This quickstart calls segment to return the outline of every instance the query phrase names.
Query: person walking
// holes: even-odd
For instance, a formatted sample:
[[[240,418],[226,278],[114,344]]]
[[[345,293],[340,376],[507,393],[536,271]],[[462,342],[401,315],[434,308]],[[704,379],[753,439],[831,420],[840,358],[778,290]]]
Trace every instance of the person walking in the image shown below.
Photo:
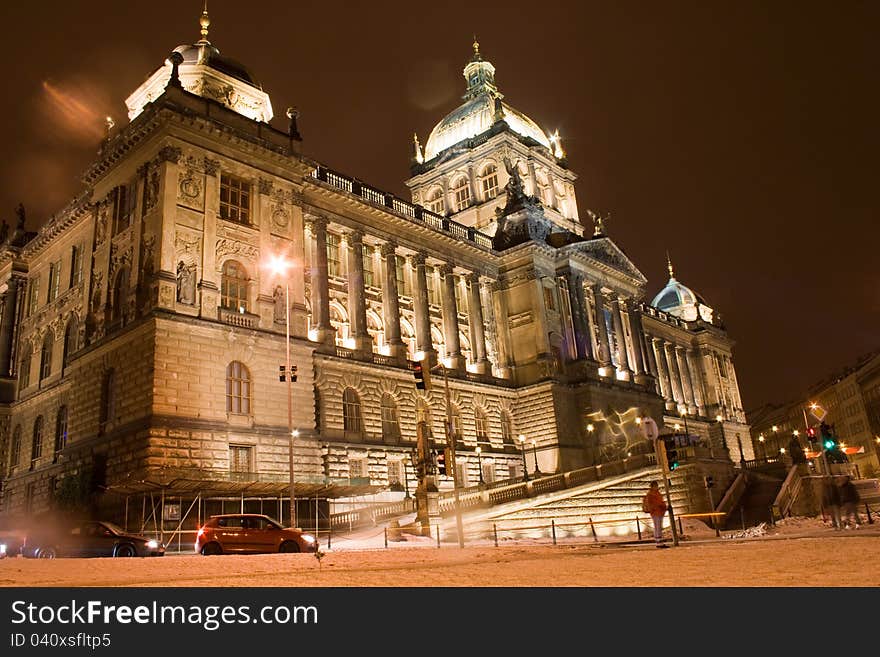
[[[858,491],[850,476],[843,477],[839,486],[839,493],[842,515],[842,525],[846,528],[851,528],[858,529],[860,526],[860,520],[858,512],[858,505],[860,498]]]
[[[833,476],[826,476],[823,481],[822,494],[822,499],[823,515],[826,508],[829,513],[832,526],[838,530],[842,528],[840,513],[840,489]]]
[[[651,516],[653,524],[653,531],[655,543],[657,548],[667,548],[668,546],[662,543],[662,532],[663,520],[668,507],[664,500],[659,488],[659,482],[655,480],[650,482],[649,488],[642,501],[643,511]]]

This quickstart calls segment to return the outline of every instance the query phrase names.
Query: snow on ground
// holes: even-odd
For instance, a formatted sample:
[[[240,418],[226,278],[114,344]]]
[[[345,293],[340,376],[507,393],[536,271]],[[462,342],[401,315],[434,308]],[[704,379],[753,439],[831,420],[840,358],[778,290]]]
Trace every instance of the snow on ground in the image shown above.
[[[204,557],[191,554],[169,554],[161,558],[135,559],[73,559],[39,560],[12,558],[0,560],[0,586],[73,586],[362,587],[366,586],[433,587],[507,586],[514,587],[608,586],[617,587],[691,586],[695,587],[880,586],[880,562],[876,557],[880,543],[880,521],[857,530],[835,530],[818,518],[790,518],[754,532],[754,536],[738,537],[736,532],[723,532],[721,537],[700,522],[685,521],[679,547],[658,551],[650,542],[635,544],[622,539],[595,541],[591,538],[563,539],[555,547],[548,538],[500,542],[497,548],[492,540],[468,541],[465,548],[445,541],[439,550],[433,537],[406,535],[406,541],[391,541],[385,549],[383,527],[371,528],[346,537],[334,537],[330,548],[323,546],[320,560],[311,554],[227,555]]]

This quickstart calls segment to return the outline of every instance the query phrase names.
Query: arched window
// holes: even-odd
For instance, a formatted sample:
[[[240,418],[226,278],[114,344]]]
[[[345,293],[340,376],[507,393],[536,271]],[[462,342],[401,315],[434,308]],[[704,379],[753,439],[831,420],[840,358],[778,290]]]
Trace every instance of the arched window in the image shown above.
[[[488,419],[485,412],[481,408],[477,407],[474,409],[475,429],[478,444],[479,443],[489,443],[489,426]]]
[[[385,442],[397,442],[400,438],[400,431],[398,410],[396,402],[393,396],[388,393],[382,395],[381,404],[382,436]]]
[[[111,321],[116,321],[124,318],[124,313],[127,296],[129,276],[127,267],[123,267],[116,276],[115,284],[113,290],[113,303],[112,308]]]
[[[112,422],[115,418],[116,414],[116,393],[115,370],[111,368],[105,374],[102,389],[100,414],[99,423],[99,432],[103,433],[108,422]]]
[[[248,276],[246,270],[238,261],[228,260],[223,265],[221,277],[221,306],[226,309],[233,310],[240,313],[248,312]]]
[[[41,381],[49,377],[51,373],[51,365],[54,337],[54,333],[49,329],[44,339],[41,351],[40,366],[40,381]]]
[[[428,210],[437,214],[441,215],[445,213],[445,206],[442,189],[438,187],[429,192],[426,199]]]
[[[427,439],[432,439],[432,419],[430,407],[424,399],[418,398],[416,404],[416,418],[417,424],[423,423],[424,429],[427,434]]]
[[[469,182],[466,177],[462,176],[455,181],[452,188],[455,198],[457,211],[461,211],[469,207],[471,200]]]
[[[21,425],[17,425],[14,430],[12,440],[10,452],[10,459],[9,466],[11,470],[20,464],[21,451],[22,433]]]
[[[63,346],[63,367],[66,367],[72,354],[76,352],[77,348],[78,328],[76,317],[71,317],[65,330]]]
[[[55,435],[54,444],[54,451],[55,459],[57,459],[58,454],[65,448],[67,443],[68,423],[68,410],[66,406],[61,406],[57,414]]]
[[[514,444],[514,427],[512,418],[509,412],[505,410],[501,410],[501,422],[502,442],[505,444]]]
[[[347,433],[361,434],[363,429],[361,402],[357,392],[352,388],[346,388],[343,393],[343,411],[344,431]]]
[[[41,415],[36,418],[34,423],[32,448],[30,469],[33,469],[37,460],[39,459],[42,453],[44,421],[43,416]]]
[[[226,375],[226,388],[227,412],[233,414],[246,415],[250,415],[251,397],[250,375],[248,368],[239,361],[233,361],[227,366]]]
[[[488,164],[483,170],[481,174],[481,183],[483,195],[483,200],[488,200],[494,198],[498,193],[498,180],[497,169],[494,164]]]

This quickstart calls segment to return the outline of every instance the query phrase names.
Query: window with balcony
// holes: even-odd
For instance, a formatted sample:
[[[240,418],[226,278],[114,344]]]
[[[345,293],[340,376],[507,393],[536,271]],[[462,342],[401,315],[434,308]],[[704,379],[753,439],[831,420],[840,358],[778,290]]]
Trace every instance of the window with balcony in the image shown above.
[[[248,311],[248,278],[247,271],[238,261],[229,260],[224,263],[221,274],[221,306],[226,309],[244,313]]]
[[[227,366],[226,377],[226,388],[227,412],[231,414],[244,415],[249,415],[251,411],[251,384],[249,370],[244,364],[238,361],[233,361]]]
[[[246,225],[250,224],[250,210],[251,188],[250,183],[239,178],[225,174],[221,174],[220,195],[220,215],[222,219]]]
[[[469,207],[471,199],[469,182],[467,177],[462,176],[455,181],[452,187],[456,203],[456,207],[457,211],[462,211]]]
[[[436,187],[429,192],[426,198],[426,206],[428,210],[436,214],[441,215],[445,214],[445,206],[442,188]]]
[[[478,443],[489,443],[489,424],[487,415],[480,407],[474,408],[475,430]]]
[[[501,412],[501,424],[502,442],[505,444],[514,444],[514,427],[512,417],[506,410]]]

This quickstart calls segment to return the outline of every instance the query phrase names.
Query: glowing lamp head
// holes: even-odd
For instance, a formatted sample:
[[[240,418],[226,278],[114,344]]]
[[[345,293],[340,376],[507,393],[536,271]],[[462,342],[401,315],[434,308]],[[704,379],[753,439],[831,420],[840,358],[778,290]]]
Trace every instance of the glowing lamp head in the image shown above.
[[[282,256],[276,255],[270,258],[266,266],[276,275],[283,276],[292,265],[292,263]]]
[[[591,423],[589,424],[588,424],[586,428],[588,432],[592,433],[595,429],[594,425]]]
[[[723,419],[723,418],[719,413],[715,418],[717,422],[721,422]]]

